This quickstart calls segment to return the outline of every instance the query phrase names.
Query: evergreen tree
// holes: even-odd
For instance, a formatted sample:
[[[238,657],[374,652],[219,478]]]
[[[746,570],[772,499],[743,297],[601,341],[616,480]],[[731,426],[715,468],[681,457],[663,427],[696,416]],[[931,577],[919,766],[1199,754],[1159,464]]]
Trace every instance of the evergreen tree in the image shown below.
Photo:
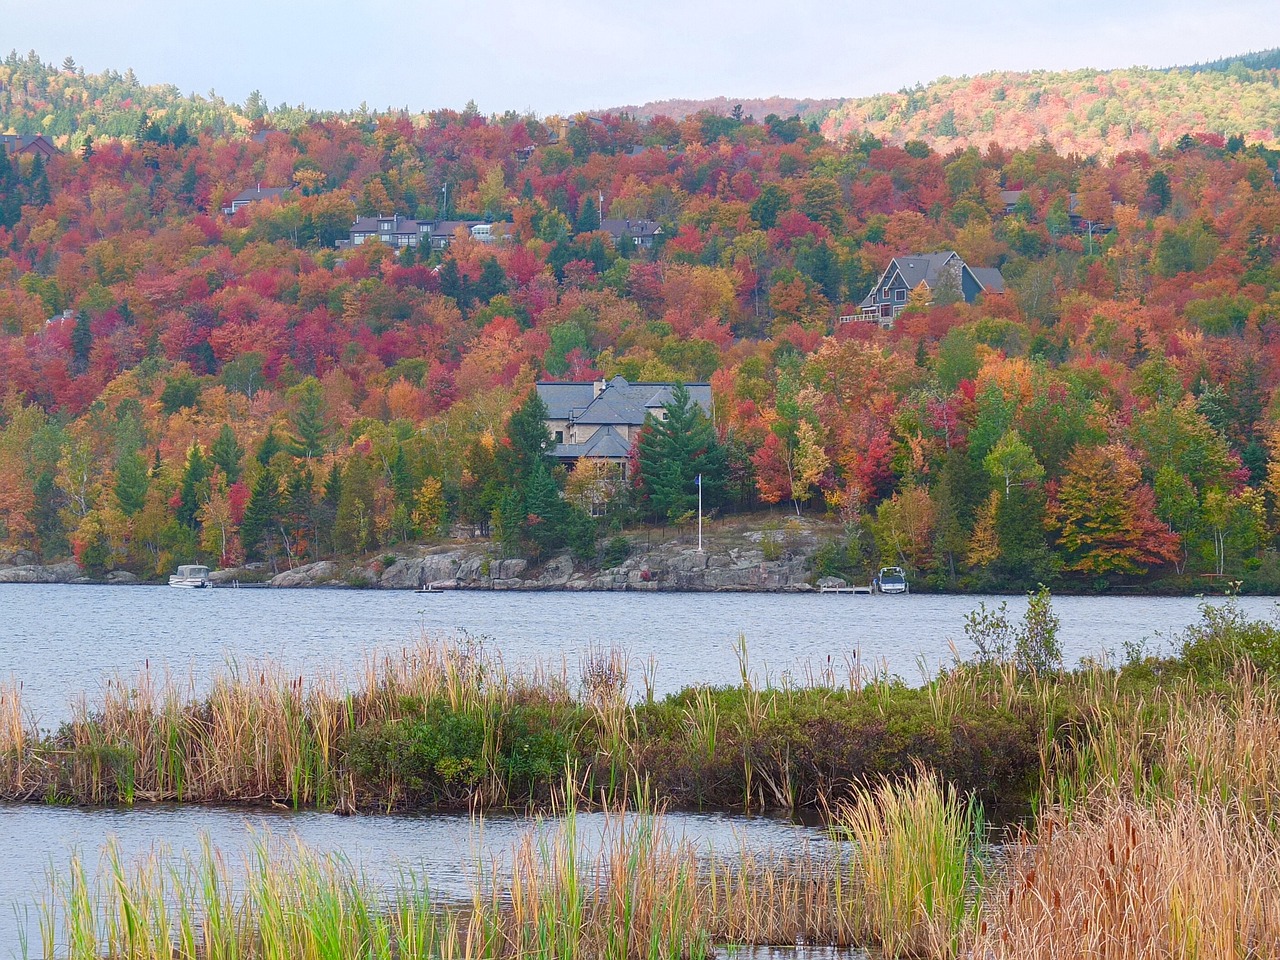
[[[536,464],[541,463],[553,446],[551,434],[546,424],[549,415],[545,404],[535,388],[510,418],[507,427],[508,443],[501,448],[499,459],[504,478],[508,486],[524,488],[528,480],[532,475]]]
[[[282,507],[279,480],[273,468],[269,466],[261,471],[255,483],[245,510],[240,532],[242,545],[247,558],[253,560],[275,560],[278,552],[278,526]]]
[[[291,452],[296,456],[306,458],[322,455],[326,449],[331,428],[327,416],[326,404],[322,386],[315,377],[308,377],[289,391],[289,397],[295,405],[290,418],[295,434]]]
[[[234,432],[229,425],[223,424],[211,447],[211,457],[213,462],[224,474],[229,484],[235,484],[241,475],[241,462],[244,452],[243,448],[239,444]]]
[[[722,503],[726,470],[724,452],[717,439],[714,428],[683,384],[677,384],[672,391],[672,398],[664,407],[665,419],[648,415],[639,442],[639,460],[642,482],[656,515],[674,520],[696,509],[698,501],[697,477],[701,476],[703,509],[715,508]]]
[[[396,453],[389,466],[389,478],[391,487],[399,504],[411,509],[415,500],[417,485],[414,475],[404,451],[403,445],[397,444]]]
[[[88,370],[93,341],[93,336],[88,315],[81,311],[75,314],[75,321],[70,340],[72,352],[72,370],[77,375],[81,375]]]
[[[314,502],[314,475],[307,466],[295,472],[286,480],[282,510],[286,552],[292,556],[301,557],[310,554],[314,556],[316,539],[313,526]]]
[[[575,232],[580,233],[592,232],[600,229],[601,224],[597,202],[597,197],[588,195],[583,197],[575,227]]]
[[[534,556],[541,556],[563,546],[568,540],[569,507],[562,498],[549,469],[543,459],[534,462],[532,471],[524,487],[525,516],[523,526],[524,537],[532,545]]]
[[[490,257],[483,262],[480,278],[477,283],[476,290],[480,300],[487,304],[495,297],[508,291],[506,276],[496,258]]]
[[[122,453],[116,465],[114,495],[118,506],[125,515],[132,517],[144,508],[149,484],[146,461],[135,448]]]
[[[180,501],[176,516],[179,523],[193,531],[199,528],[198,512],[202,495],[208,495],[205,486],[209,476],[209,465],[199,445],[193,444],[189,452],[180,487]]]
[[[374,479],[372,469],[366,457],[354,454],[348,461],[343,473],[333,531],[334,548],[338,553],[349,556],[359,554],[377,545],[374,527]]]
[[[268,465],[275,455],[283,451],[284,447],[273,426],[271,426],[261,442],[255,455],[258,462],[264,466]]]

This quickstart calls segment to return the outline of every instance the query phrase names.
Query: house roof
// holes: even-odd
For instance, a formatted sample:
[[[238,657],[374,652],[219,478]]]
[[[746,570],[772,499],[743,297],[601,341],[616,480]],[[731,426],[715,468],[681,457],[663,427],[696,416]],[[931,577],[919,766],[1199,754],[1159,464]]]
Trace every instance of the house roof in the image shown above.
[[[565,443],[557,444],[553,454],[561,459],[587,457],[595,459],[626,459],[630,453],[630,446],[622,436],[611,426],[602,426],[585,443]]]
[[[960,260],[953,251],[942,251],[926,254],[914,254],[903,257],[895,257],[888,270],[892,271],[895,267],[909,288],[913,289],[923,282],[931,290],[938,281],[943,267],[953,258]]]
[[[607,218],[601,221],[601,229],[609,233],[617,239],[624,236],[639,237],[652,237],[662,232],[661,227],[657,222],[645,219],[623,219]]]
[[[984,292],[999,293],[1005,293],[1005,284],[1000,270],[996,268],[972,268],[968,268],[982,287]]]
[[[640,426],[647,415],[671,400],[673,384],[652,382],[630,383],[621,376],[608,380],[597,394],[598,383],[547,381],[537,383],[537,390],[548,410],[548,417],[553,420],[566,420],[583,424]],[[691,398],[709,417],[712,407],[710,383],[686,384]]]
[[[49,138],[43,135],[30,135],[2,134],[0,138],[0,147],[4,148],[7,153],[14,154],[29,152],[49,156],[61,152]]]
[[[288,187],[263,187],[257,186],[243,190],[231,199],[228,203],[242,203],[275,198],[279,197],[288,192]]]
[[[349,229],[352,234],[361,233],[375,235],[384,233],[380,228],[380,222],[388,220],[394,220],[393,229],[385,234],[391,236],[416,235],[420,233],[420,221],[397,216],[391,217],[359,217]]]

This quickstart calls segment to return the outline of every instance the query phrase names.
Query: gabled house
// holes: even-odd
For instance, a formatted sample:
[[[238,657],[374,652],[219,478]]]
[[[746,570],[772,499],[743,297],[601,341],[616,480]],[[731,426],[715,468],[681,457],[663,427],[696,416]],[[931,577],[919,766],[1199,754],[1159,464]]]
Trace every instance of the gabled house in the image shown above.
[[[289,188],[285,187],[264,187],[259,183],[255,187],[243,190],[230,200],[222,209],[222,213],[227,216],[232,216],[243,208],[260,201],[280,198],[287,193]]]
[[[630,383],[622,376],[590,382],[542,381],[535,386],[548,411],[547,426],[556,445],[551,455],[570,466],[582,457],[615,463],[624,477],[631,446],[644,424],[648,414],[665,420],[665,405],[671,401],[674,384],[655,382]],[[685,385],[692,399],[709,418],[713,413],[710,383],[694,383]]]
[[[656,238],[662,234],[662,227],[655,221],[643,219],[615,219],[607,218],[601,221],[600,229],[610,234],[616,244],[630,242],[643,249],[648,249],[653,246]]]
[[[953,251],[943,251],[894,258],[875,286],[860,304],[861,314],[858,319],[877,322],[885,328],[891,328],[895,319],[909,303],[912,291],[921,290],[928,296],[928,302],[933,302],[940,289],[950,287],[958,298],[972,304],[982,293],[1004,293],[1004,281],[998,269],[971,268]]]
[[[61,152],[50,139],[42,135],[25,135],[5,134],[0,136],[0,146],[9,156],[24,155],[38,155],[48,158]]]

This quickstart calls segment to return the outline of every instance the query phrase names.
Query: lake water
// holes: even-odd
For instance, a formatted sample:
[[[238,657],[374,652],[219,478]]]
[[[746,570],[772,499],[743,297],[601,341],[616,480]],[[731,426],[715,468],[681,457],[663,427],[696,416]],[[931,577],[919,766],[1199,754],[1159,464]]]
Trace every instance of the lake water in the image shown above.
[[[295,837],[317,853],[340,853],[375,886],[389,888],[408,871],[427,879],[436,899],[468,901],[477,873],[503,875],[509,868],[509,856],[524,832],[537,828],[527,819],[511,816],[488,817],[481,826],[464,815],[338,817],[329,813],[252,812],[226,808],[162,806],[141,806],[131,810],[85,810],[27,805],[0,808],[0,959],[20,955],[24,928],[32,956],[39,956],[38,904],[47,891],[47,869],[65,870],[73,850],[81,853],[90,877],[99,869],[102,845],[110,838],[118,844],[124,864],[133,864],[154,850],[164,851],[177,866],[187,857],[199,857],[202,835],[221,851],[232,873],[256,840],[265,837],[282,844]],[[731,860],[741,848],[787,853],[828,843],[822,830],[768,817],[745,818],[720,814],[668,814],[663,820],[672,839],[687,838],[701,849]],[[597,847],[606,821],[601,814],[578,814],[577,833],[584,852]],[[556,821],[546,821],[540,829],[553,829]]]
[[[963,617],[984,601],[990,606],[1007,599],[1013,617],[1025,610],[1025,598],[918,595],[895,597],[834,595],[449,592],[431,595],[384,591],[215,589],[210,591],[58,585],[0,585],[0,677],[21,680],[28,709],[48,728],[67,716],[72,698],[95,691],[106,676],[149,666],[170,669],[199,689],[230,661],[277,660],[296,673],[353,675],[373,652],[398,650],[425,636],[476,636],[513,667],[566,664],[572,676],[591,647],[619,647],[630,657],[637,690],[646,664],[655,662],[654,689],[660,695],[692,684],[731,684],[740,678],[735,646],[745,636],[754,677],[803,681],[809,670],[831,663],[839,676],[853,660],[916,681],[963,649]],[[318,850],[342,852],[375,881],[391,879],[403,868],[418,870],[442,894],[465,894],[475,859],[509,849],[529,822],[518,818],[490,818],[479,835],[466,817],[339,817],[329,814],[162,807],[89,811],[33,806],[0,806],[0,958],[17,954],[23,905],[30,909],[32,951],[36,950],[34,902],[44,888],[47,867],[65,867],[72,847],[94,859],[108,837],[116,837],[127,859],[163,843],[178,857],[197,849],[202,832],[234,857],[255,830],[269,829],[280,837],[292,832]],[[1167,647],[1172,636],[1199,616],[1196,598],[1059,598],[1054,599],[1067,661],[1121,651],[1127,641]],[[754,847],[782,847],[821,840],[820,832],[775,820],[681,814],[668,820],[673,830],[718,850],[735,850],[741,835]],[[1270,598],[1243,598],[1239,604],[1250,616],[1272,617],[1277,605]]]
[[[419,596],[410,591],[177,589],[55,585],[0,585],[0,677],[22,681],[24,702],[45,727],[66,718],[72,697],[95,691],[108,674],[133,672],[145,663],[191,678],[198,689],[230,661],[278,660],[295,673],[353,675],[372,652],[396,650],[423,637],[467,634],[481,638],[512,667],[567,664],[572,677],[591,646],[620,647],[630,657],[637,690],[647,663],[655,663],[654,688],[659,695],[688,685],[734,683],[740,676],[734,649],[740,636],[746,637],[751,672],[758,678],[804,680],[808,668],[831,662],[839,676],[847,675],[846,663],[856,658],[867,668],[885,668],[913,683],[951,658],[953,642],[964,656],[963,617],[984,601],[990,606],[1007,599],[1012,615],[1021,616],[1026,598],[927,595],[881,596],[764,594],[518,593],[461,591]],[[1122,651],[1124,643],[1148,640],[1158,646],[1199,616],[1196,598],[1057,597],[1053,604],[1062,621],[1060,637],[1067,661]],[[1252,616],[1271,617],[1277,608],[1272,598],[1242,598],[1239,605]]]

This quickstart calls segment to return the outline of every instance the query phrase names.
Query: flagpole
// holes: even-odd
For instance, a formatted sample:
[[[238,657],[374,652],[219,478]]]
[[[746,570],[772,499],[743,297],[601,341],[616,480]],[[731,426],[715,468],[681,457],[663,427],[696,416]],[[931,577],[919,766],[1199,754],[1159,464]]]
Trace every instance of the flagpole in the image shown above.
[[[698,498],[698,545],[697,552],[702,553],[703,549],[702,522],[702,474],[697,474]]]

